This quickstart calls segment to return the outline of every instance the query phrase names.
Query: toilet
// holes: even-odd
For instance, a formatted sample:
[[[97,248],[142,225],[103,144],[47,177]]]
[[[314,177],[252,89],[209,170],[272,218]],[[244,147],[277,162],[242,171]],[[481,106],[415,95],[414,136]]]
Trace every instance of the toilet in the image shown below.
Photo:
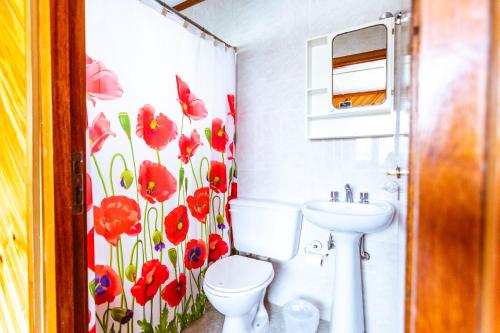
[[[211,304],[225,316],[222,333],[254,333],[267,332],[269,325],[269,318],[264,305],[264,300],[266,289],[274,278],[273,266],[266,258],[283,261],[292,259],[297,253],[299,244],[302,218],[300,206],[294,204],[260,199],[238,198],[230,201],[230,207],[234,245],[236,249],[246,255],[235,255],[223,258],[211,265],[207,270],[203,284],[205,293]],[[248,256],[260,258],[255,259]]]

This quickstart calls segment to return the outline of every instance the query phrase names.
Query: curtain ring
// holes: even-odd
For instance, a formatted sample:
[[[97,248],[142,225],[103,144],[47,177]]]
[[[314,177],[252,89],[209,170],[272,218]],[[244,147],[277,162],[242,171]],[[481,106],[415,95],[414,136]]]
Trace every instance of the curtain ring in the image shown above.
[[[200,35],[202,39],[205,39],[206,37],[206,33],[202,31],[201,35]]]
[[[166,8],[162,8],[161,14],[164,16],[167,16],[168,12],[168,10]]]
[[[183,27],[187,29],[189,26],[189,22],[186,20],[184,20],[183,25]]]

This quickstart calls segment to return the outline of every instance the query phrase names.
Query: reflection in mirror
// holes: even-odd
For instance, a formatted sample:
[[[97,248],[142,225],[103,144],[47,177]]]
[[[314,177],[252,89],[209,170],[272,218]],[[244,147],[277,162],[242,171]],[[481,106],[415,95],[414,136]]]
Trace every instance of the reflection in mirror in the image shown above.
[[[342,109],[383,104],[386,99],[387,81],[387,29],[385,25],[377,25],[345,33],[335,36],[332,42],[332,102],[335,109]]]

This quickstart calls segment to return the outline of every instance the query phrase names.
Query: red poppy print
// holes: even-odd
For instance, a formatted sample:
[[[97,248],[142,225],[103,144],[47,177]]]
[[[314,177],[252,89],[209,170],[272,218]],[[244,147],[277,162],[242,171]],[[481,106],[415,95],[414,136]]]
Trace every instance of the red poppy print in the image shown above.
[[[197,240],[195,239],[188,242],[186,246],[186,250],[184,258],[184,263],[185,267],[189,270],[199,268],[204,265],[205,261],[207,257],[207,250],[205,242],[202,240]]]
[[[184,164],[187,164],[191,158],[194,154],[196,150],[201,144],[200,136],[195,128],[192,132],[190,137],[185,136],[187,135],[182,134],[179,140],[180,155],[178,156]]]
[[[205,224],[207,216],[209,212],[209,199],[210,201],[209,188],[204,186],[203,188],[197,189],[194,194],[187,197],[187,203],[192,216],[199,220],[201,223]]]
[[[177,88],[178,92],[178,100],[181,106],[182,112],[186,116],[191,120],[200,120],[205,118],[208,114],[207,110],[203,101],[192,94],[189,87],[180,77],[176,75]]]
[[[103,62],[93,59],[86,55],[86,96],[95,106],[95,99],[106,100],[110,100],[118,98],[122,96],[123,90],[118,81],[117,75],[106,67]]]
[[[224,126],[223,121],[219,118],[214,118],[212,121],[212,133],[211,140],[212,140],[211,144],[213,149],[219,152],[224,153],[225,153],[227,144],[229,139]]]
[[[229,107],[230,111],[228,114],[229,115],[231,115],[236,122],[236,117],[235,100],[235,96],[231,94],[228,94],[227,97]]]
[[[136,201],[125,196],[111,196],[102,200],[100,207],[94,205],[94,224],[95,232],[105,238],[111,245],[116,246],[120,238],[123,233],[132,236],[139,234],[142,230],[140,222],[140,208]]]
[[[91,317],[91,314],[89,309],[88,312],[88,324],[90,328],[89,327],[89,331],[87,332],[91,333],[95,333],[96,329],[95,328],[95,324],[90,327]]]
[[[208,242],[209,252],[209,262],[213,262],[217,260],[222,256],[227,253],[229,249],[227,244],[222,238],[219,234],[211,234],[210,233]]]
[[[94,271],[95,269],[95,256],[94,235],[94,226],[87,234],[87,265],[90,270]]]
[[[155,110],[151,105],[147,104],[140,109],[138,114],[137,121],[136,133],[138,137],[143,138],[148,146],[158,151],[164,149],[168,143],[176,139],[178,133],[176,124],[164,114],[160,113],[155,117]]]
[[[167,302],[170,307],[174,307],[178,305],[181,301],[184,296],[185,296],[187,288],[186,287],[186,277],[184,273],[179,274],[179,278],[174,280],[165,286],[161,293],[161,297]]]
[[[164,225],[167,238],[173,245],[177,245],[185,240],[187,233],[189,229],[189,221],[186,206],[180,205],[172,210],[164,219]]]
[[[112,267],[105,265],[95,265],[95,276],[94,280],[95,292],[95,303],[98,305],[108,302],[112,302],[122,291],[122,286],[118,274],[114,271]]]
[[[229,153],[230,153],[228,157],[228,160],[234,160],[234,142],[231,142],[230,146],[229,144]]]
[[[92,207],[93,202],[92,185],[92,181],[91,177],[87,171],[86,176],[86,209],[87,213]]]
[[[167,169],[167,168],[159,163],[155,163],[147,160],[141,163],[139,170],[138,184],[140,195],[154,205],[155,202],[163,202],[171,198],[177,189],[177,180]]]
[[[110,130],[110,121],[105,117],[104,113],[100,112],[93,120],[92,125],[89,129],[90,153],[93,154],[100,151],[106,139],[111,136],[116,136],[116,134]]]
[[[224,163],[212,160],[210,165],[209,180],[210,184],[210,188],[217,193],[222,193],[226,192],[227,188],[227,184],[226,167]]]
[[[131,293],[136,299],[137,303],[143,306],[145,305],[145,303],[154,298],[154,297],[161,285],[163,283],[168,279],[169,275],[168,270],[166,266],[161,264],[159,260],[153,258],[152,260],[145,262],[142,267],[141,276],[136,282],[131,289]]]

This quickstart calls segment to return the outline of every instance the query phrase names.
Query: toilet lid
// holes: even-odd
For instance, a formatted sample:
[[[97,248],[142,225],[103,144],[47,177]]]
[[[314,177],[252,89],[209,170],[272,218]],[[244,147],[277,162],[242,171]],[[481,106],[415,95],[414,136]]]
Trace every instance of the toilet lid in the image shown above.
[[[219,291],[228,292],[239,292],[249,290],[255,288],[269,280],[272,276],[274,272],[271,263],[237,255],[233,255],[222,259],[212,264],[208,269],[205,276],[205,282],[209,287]]]

